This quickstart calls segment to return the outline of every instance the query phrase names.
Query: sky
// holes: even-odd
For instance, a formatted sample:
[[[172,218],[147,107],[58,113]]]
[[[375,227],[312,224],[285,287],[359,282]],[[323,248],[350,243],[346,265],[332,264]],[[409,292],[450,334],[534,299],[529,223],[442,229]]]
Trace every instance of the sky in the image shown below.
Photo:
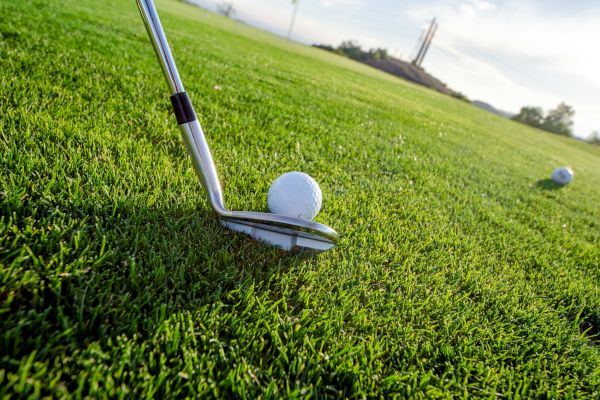
[[[465,94],[471,99],[485,101],[500,109],[515,113],[523,106],[539,106],[547,110],[564,101],[576,109],[574,132],[576,136],[586,137],[593,131],[600,131],[600,54],[598,50],[600,38],[600,0],[300,0],[296,22],[291,36],[292,40],[308,44],[318,43],[336,45],[345,40],[352,39],[358,41],[364,48],[379,47],[386,48],[393,55],[409,62],[414,55],[419,37],[434,16],[438,19],[439,27],[429,52],[423,63],[424,68],[452,88]],[[229,0],[236,10],[235,17],[250,24],[282,36],[287,36],[294,6],[290,0]],[[218,0],[190,0],[208,9],[215,10]]]

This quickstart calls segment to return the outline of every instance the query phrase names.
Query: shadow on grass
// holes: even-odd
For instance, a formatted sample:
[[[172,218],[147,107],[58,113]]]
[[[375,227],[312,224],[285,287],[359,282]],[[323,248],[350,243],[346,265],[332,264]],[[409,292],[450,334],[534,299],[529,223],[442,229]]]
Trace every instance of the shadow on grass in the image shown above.
[[[174,313],[216,305],[227,307],[239,306],[264,292],[277,292],[280,276],[292,269],[316,262],[314,258],[293,255],[270,247],[223,228],[217,219],[207,209],[185,209],[176,205],[165,208],[146,207],[133,203],[125,205],[98,204],[92,199],[86,199],[87,206],[74,206],[67,211],[58,204],[41,211],[38,204],[23,204],[11,210],[20,222],[28,218],[41,228],[52,225],[56,227],[37,238],[28,238],[27,244],[36,257],[23,257],[17,250],[0,261],[12,266],[23,279],[12,282],[5,293],[0,293],[0,304],[4,312],[1,327],[8,337],[5,350],[13,358],[18,359],[34,350],[57,356],[67,348],[71,351],[85,347],[88,342],[125,335],[149,336],[167,318]],[[71,231],[61,230],[59,226],[68,226]],[[22,341],[18,337],[28,337],[32,340]],[[70,332],[62,336],[56,332]],[[63,211],[55,213],[60,206]]]
[[[555,182],[551,179],[544,179],[536,182],[535,186],[539,189],[546,190],[550,190],[555,191],[553,190],[558,190],[564,187],[564,186],[559,184]]]

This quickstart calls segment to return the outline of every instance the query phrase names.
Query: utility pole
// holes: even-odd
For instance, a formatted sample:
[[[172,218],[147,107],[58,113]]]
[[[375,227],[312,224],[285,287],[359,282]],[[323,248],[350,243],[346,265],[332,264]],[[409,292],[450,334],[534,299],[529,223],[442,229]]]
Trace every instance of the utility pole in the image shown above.
[[[294,9],[292,19],[289,28],[287,36],[287,41],[289,42],[293,28],[295,21],[299,3],[299,0],[292,0],[292,3],[294,3]]]
[[[424,28],[415,46],[410,54],[410,57],[413,63],[417,56],[420,50],[421,44],[421,43],[424,39],[426,34],[426,30]]]
[[[435,17],[430,24],[425,34],[420,38],[421,44],[419,50],[415,58],[412,62],[416,66],[420,67],[431,45],[431,43],[439,25]]]
[[[430,47],[434,36],[437,31],[438,27],[438,24],[435,19],[432,22],[431,31],[425,47],[418,62],[418,64],[420,67]]]

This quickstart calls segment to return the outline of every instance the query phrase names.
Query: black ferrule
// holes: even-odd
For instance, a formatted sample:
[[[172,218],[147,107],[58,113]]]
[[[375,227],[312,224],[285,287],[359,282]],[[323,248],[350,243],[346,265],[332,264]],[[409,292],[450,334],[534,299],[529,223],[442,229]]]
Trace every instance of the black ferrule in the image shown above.
[[[176,93],[170,97],[178,124],[181,125],[190,122],[195,121],[197,118],[187,93],[183,92],[178,92],[180,93]]]

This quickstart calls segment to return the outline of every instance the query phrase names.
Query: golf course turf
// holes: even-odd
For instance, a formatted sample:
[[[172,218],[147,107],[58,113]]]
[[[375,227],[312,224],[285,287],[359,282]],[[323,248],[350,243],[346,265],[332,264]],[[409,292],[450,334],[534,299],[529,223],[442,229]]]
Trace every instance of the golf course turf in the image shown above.
[[[295,44],[176,0],[157,0],[157,6],[187,90],[195,106],[221,176],[229,209],[265,211],[269,183],[284,172],[299,170],[314,176],[323,190],[323,208],[316,220],[339,231],[339,246],[315,258],[291,256],[224,229],[213,214],[181,140],[168,97],[168,92],[134,0],[0,0],[0,396],[171,398],[181,397],[266,398],[346,397],[351,398],[600,398],[600,148],[535,130],[324,51]],[[576,174],[572,184],[561,188],[548,181],[553,168],[569,164]]]

